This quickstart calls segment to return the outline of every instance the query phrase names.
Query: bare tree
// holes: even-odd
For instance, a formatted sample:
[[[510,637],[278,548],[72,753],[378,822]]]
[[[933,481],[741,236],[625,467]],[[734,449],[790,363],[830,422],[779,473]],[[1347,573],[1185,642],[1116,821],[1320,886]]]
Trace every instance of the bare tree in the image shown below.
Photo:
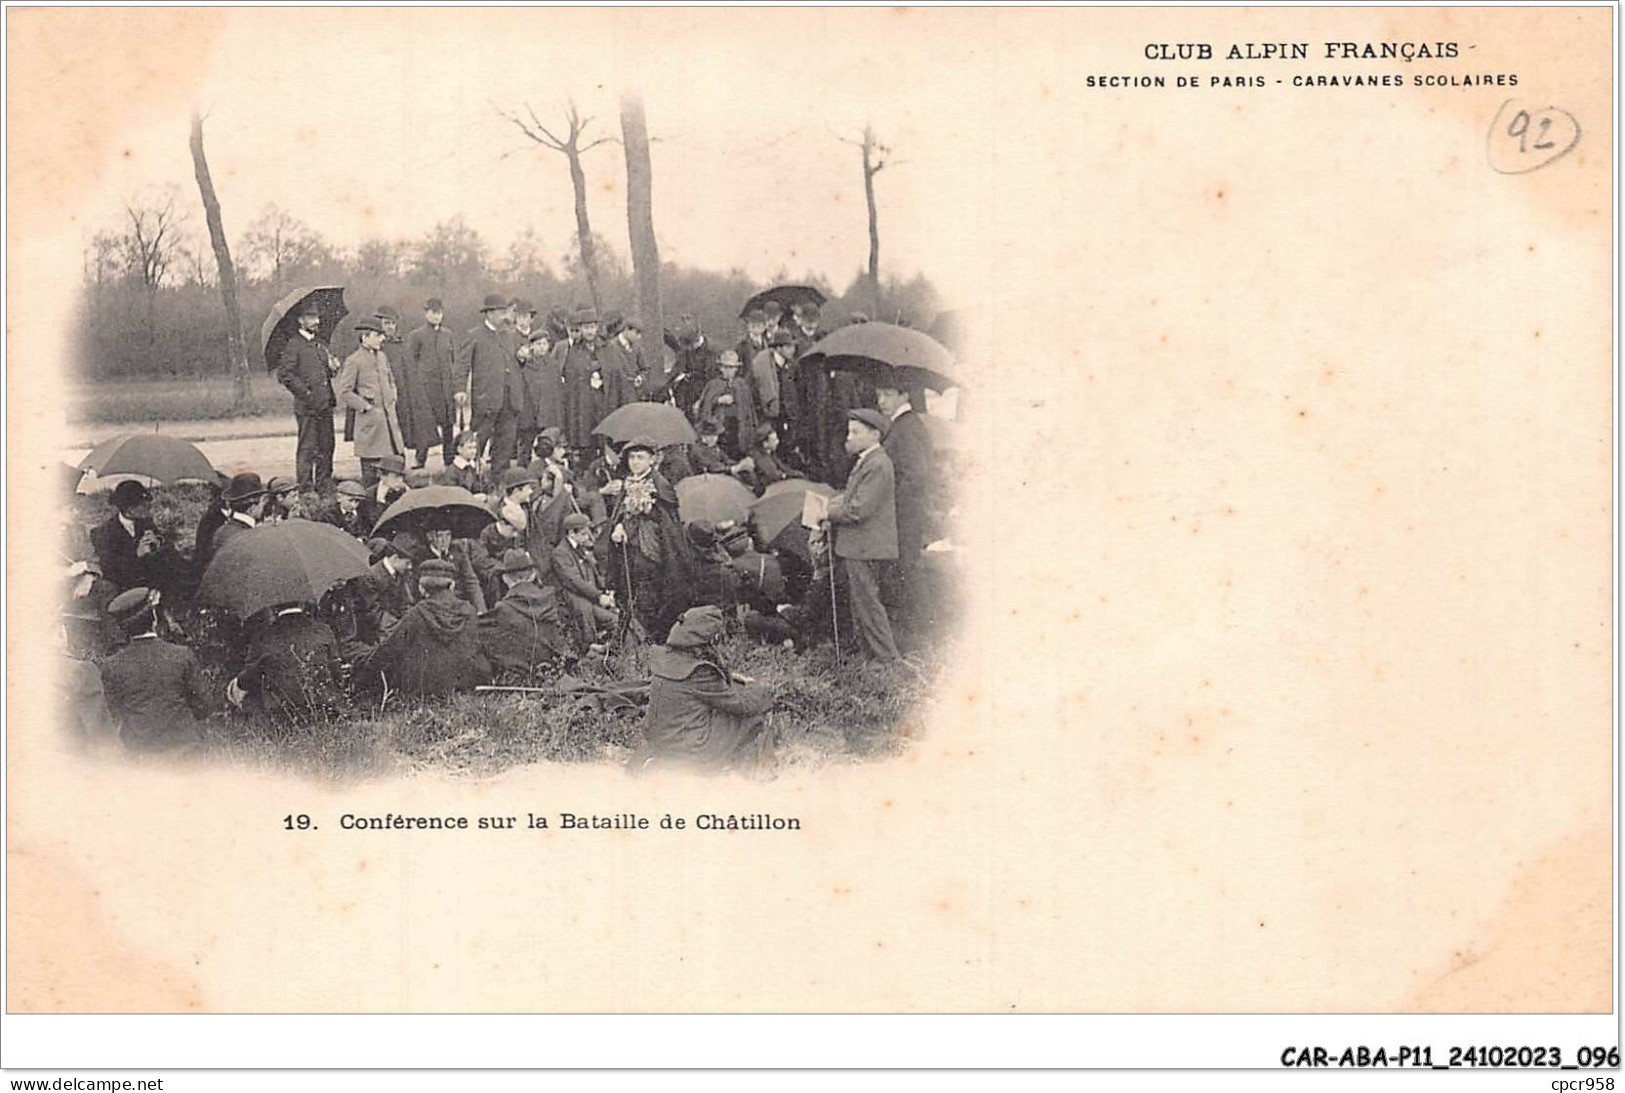
[[[627,171],[627,197],[629,233],[639,304],[639,319],[652,337],[664,329],[659,277],[660,259],[652,218],[652,173],[646,120],[642,98],[634,93],[626,93],[621,100],[621,123]]]
[[[532,142],[566,156],[573,185],[578,248],[594,307],[602,310],[597,274],[595,246],[586,203],[586,182],[580,159],[585,153],[602,144],[614,142],[612,137],[602,137],[583,143],[586,128],[594,119],[581,115],[574,101],[570,99],[565,106],[566,137],[561,138],[544,126],[535,112],[528,104],[523,104],[525,118],[516,112],[497,109],[499,116],[512,123]]]
[[[179,230],[182,216],[174,209],[178,188],[171,184],[155,196],[145,200],[127,199],[124,204],[128,228],[121,240],[126,275],[140,284],[146,299],[148,345],[156,344],[156,296],[175,258],[181,241]]]
[[[337,257],[318,233],[274,204],[268,204],[248,227],[239,243],[246,263],[255,279],[269,282],[275,291],[282,292],[293,279],[331,270],[337,263]]]
[[[880,142],[871,125],[866,123],[861,140],[841,137],[842,142],[861,148],[862,163],[867,210],[870,248],[868,270],[873,314],[879,314],[881,290],[879,270],[879,238],[874,181],[874,177],[891,162],[892,148]]]
[[[233,408],[240,410],[247,406],[250,393],[250,376],[237,289],[236,273],[223,225],[221,210],[205,155],[203,140],[203,116],[195,107],[191,113],[190,149],[217,269],[217,279],[227,318],[227,351],[233,378]],[[201,254],[197,254],[199,278],[201,282]]]

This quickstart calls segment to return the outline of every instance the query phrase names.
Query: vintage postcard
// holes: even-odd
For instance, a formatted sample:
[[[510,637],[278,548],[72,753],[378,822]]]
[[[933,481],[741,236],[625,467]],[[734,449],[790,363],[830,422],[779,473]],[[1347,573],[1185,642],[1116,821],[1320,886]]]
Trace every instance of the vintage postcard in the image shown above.
[[[9,1014],[1605,1014],[1613,1011],[1613,8],[817,9],[7,9],[6,1008]],[[1553,1041],[1517,1065],[1579,1065],[1574,1038]]]

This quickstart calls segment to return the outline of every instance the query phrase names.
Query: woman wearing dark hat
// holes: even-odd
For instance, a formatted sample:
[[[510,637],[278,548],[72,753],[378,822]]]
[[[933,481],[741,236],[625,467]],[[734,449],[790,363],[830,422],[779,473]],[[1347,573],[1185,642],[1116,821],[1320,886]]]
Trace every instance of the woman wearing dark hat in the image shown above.
[[[614,498],[615,507],[608,520],[611,531],[608,540],[609,561],[616,587],[648,636],[664,634],[687,604],[687,592],[692,569],[687,541],[679,515],[677,496],[669,481],[654,468],[660,452],[651,439],[639,436],[628,443],[621,454],[627,472],[604,488],[606,493]]]
[[[649,649],[650,699],[645,721],[645,743],[630,759],[627,766],[636,773],[667,765],[717,771],[755,766],[769,757],[770,739],[764,718],[774,697],[766,687],[727,671],[715,646],[724,631],[724,613],[714,605],[688,609],[670,629],[663,645]]]

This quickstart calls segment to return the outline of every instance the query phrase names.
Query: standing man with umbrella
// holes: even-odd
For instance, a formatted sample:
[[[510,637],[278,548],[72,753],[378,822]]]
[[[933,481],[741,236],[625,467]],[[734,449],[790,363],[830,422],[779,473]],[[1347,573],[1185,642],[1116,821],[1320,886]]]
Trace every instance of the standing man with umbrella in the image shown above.
[[[933,447],[923,418],[913,409],[902,380],[891,370],[875,380],[877,406],[892,422],[883,439],[883,448],[894,466],[898,556],[885,583],[899,629],[910,643],[917,642],[924,625],[925,598],[920,585],[922,554],[926,539],[927,514],[934,493],[933,472]]]
[[[308,485],[323,492],[331,485],[335,442],[333,413],[336,402],[331,380],[337,368],[330,352],[316,337],[322,318],[314,300],[300,304],[297,331],[283,343],[277,367],[277,379],[293,394],[297,428],[296,475],[301,485]]]
[[[413,442],[416,447],[416,465],[422,467],[426,462],[429,447],[438,439],[442,450],[443,463],[448,466],[454,457],[459,412],[464,409],[467,396],[457,378],[456,345],[450,332],[443,328],[444,310],[440,298],[429,298],[424,305],[425,323],[409,333],[405,340],[405,370],[421,393],[429,417],[421,422],[413,421]]]
[[[481,455],[489,451],[491,477],[498,478],[513,459],[520,413],[524,405],[525,391],[513,340],[503,318],[510,310],[509,300],[499,294],[487,294],[481,307],[482,323],[471,331],[459,350],[457,361],[458,386],[469,382],[473,428],[479,436]]]
[[[355,414],[354,450],[361,464],[363,487],[372,487],[379,479],[378,461],[385,456],[402,457],[405,450],[404,438],[397,416],[397,389],[390,363],[383,347],[386,333],[377,319],[362,319],[354,325],[362,343],[345,361],[334,385],[338,399]]]

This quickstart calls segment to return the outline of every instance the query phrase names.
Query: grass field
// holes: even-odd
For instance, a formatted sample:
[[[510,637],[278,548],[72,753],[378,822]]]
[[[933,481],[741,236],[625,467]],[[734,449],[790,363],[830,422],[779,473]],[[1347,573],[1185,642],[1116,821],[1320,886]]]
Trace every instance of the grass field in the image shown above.
[[[206,723],[206,746],[211,759],[236,765],[293,770],[320,780],[352,781],[431,770],[478,778],[531,762],[620,762],[642,742],[642,706],[614,713],[592,707],[555,677],[539,694],[464,694],[441,700],[410,702],[358,698],[344,717],[292,729],[257,717],[220,713]],[[827,642],[802,654],[735,635],[721,645],[725,664],[773,689],[775,701],[765,720],[775,743],[773,764],[756,775],[889,757],[903,751],[920,732],[924,706],[944,668],[945,653],[938,649],[917,657],[922,670],[861,666],[852,657],[839,664]],[[155,491],[154,518],[174,546],[186,554],[207,496],[205,488],[188,485]],[[91,557],[87,530],[112,512],[103,495],[75,497],[62,548],[68,558]],[[598,685],[647,677],[636,655],[611,669],[598,657],[586,657],[570,669],[577,680]],[[212,695],[221,696],[229,676],[221,648],[203,639],[195,645]],[[177,611],[185,630],[207,634],[208,624],[197,610]]]
[[[249,404],[245,408],[233,409],[233,384],[229,377],[208,377],[193,379],[114,381],[77,385],[69,396],[68,421],[74,424],[110,424],[191,421],[291,412],[291,396],[272,376],[258,371],[251,376]]]

